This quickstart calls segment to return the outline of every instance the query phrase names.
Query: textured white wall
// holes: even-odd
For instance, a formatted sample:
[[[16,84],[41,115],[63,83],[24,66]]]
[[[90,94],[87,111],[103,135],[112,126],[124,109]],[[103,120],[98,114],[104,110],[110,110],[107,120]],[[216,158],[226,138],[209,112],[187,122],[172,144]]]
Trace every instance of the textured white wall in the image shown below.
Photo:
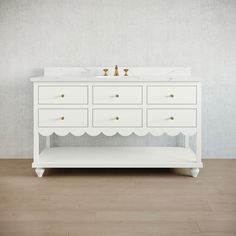
[[[203,78],[203,156],[208,157],[236,157],[236,77],[236,0],[109,0],[21,0],[0,0],[0,158],[12,157],[19,158],[32,156],[32,87],[28,77],[41,75],[43,66],[90,66],[111,65],[156,66],[188,66],[192,68],[193,74]],[[85,141],[77,141],[86,144],[103,144],[107,142],[111,144],[155,144],[158,139],[151,136],[140,138],[132,136],[122,140],[119,135],[111,139],[100,135],[99,139],[85,137]],[[73,142],[72,137],[68,137],[67,142]],[[54,140],[56,144],[62,142],[58,140]]]

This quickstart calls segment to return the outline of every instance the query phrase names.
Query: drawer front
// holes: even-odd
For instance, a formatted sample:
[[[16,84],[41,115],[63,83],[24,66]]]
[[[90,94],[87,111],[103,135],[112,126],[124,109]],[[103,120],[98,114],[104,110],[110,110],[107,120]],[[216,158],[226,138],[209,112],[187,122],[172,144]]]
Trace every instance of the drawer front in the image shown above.
[[[148,86],[147,91],[147,103],[150,104],[196,104],[197,102],[197,87],[195,86]]]
[[[39,104],[87,104],[88,102],[88,90],[87,86],[39,86]]]
[[[94,109],[93,112],[93,126],[96,127],[142,127],[142,109]]]
[[[93,89],[93,104],[142,104],[142,86],[94,86]]]
[[[88,125],[88,113],[87,109],[39,109],[39,127],[87,127]]]
[[[150,127],[196,127],[197,117],[197,113],[196,109],[148,109],[147,114],[147,126]]]

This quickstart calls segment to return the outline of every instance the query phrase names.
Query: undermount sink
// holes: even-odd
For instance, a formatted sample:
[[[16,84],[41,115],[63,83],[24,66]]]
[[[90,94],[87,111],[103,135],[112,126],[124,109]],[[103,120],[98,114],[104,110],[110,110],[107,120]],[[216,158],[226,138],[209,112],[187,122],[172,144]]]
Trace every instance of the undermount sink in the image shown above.
[[[136,80],[140,78],[139,76],[108,76],[110,75],[106,76],[99,76],[101,75],[95,77],[98,79],[105,79],[114,80],[112,79],[117,80]]]

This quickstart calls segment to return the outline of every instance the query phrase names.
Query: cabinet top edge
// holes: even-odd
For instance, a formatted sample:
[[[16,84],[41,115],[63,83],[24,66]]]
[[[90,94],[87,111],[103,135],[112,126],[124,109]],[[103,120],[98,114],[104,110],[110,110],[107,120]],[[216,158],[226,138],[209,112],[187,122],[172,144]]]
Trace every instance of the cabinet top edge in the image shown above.
[[[43,75],[38,77],[34,77],[30,79],[33,82],[101,82],[99,81],[106,82],[170,82],[175,81],[180,82],[201,81],[201,79],[197,77],[192,77],[191,68],[189,67],[129,67],[119,66],[117,71],[116,69],[116,73],[118,72],[119,76],[114,76],[115,72],[115,67],[109,67],[103,66],[105,67],[45,67],[43,71]],[[104,68],[108,69],[107,70],[108,76],[104,76]],[[126,69],[128,69],[128,76],[123,76],[127,73]]]
[[[153,82],[200,82],[202,79],[198,77],[184,76],[126,76],[128,77],[122,76],[117,76],[119,77],[111,76],[104,77],[102,76],[40,76],[38,77],[34,77],[30,78],[31,83],[32,82],[81,82],[79,83],[93,82],[100,83],[98,82],[117,83],[138,82],[144,83]]]

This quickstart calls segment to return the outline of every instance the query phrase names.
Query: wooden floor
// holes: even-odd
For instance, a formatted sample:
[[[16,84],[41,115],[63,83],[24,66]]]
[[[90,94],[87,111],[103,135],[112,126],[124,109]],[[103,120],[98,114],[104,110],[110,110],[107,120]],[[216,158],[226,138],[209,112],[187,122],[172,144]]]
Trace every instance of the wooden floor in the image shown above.
[[[160,236],[236,236],[236,160],[210,160],[204,161],[204,168],[200,172],[199,177],[195,179],[188,176],[188,170],[138,169],[105,169],[93,170],[69,169],[47,170],[43,178],[37,178],[31,167],[31,160],[0,160],[0,236],[10,235],[19,236],[42,236],[46,235],[71,236],[79,235],[84,236]]]

